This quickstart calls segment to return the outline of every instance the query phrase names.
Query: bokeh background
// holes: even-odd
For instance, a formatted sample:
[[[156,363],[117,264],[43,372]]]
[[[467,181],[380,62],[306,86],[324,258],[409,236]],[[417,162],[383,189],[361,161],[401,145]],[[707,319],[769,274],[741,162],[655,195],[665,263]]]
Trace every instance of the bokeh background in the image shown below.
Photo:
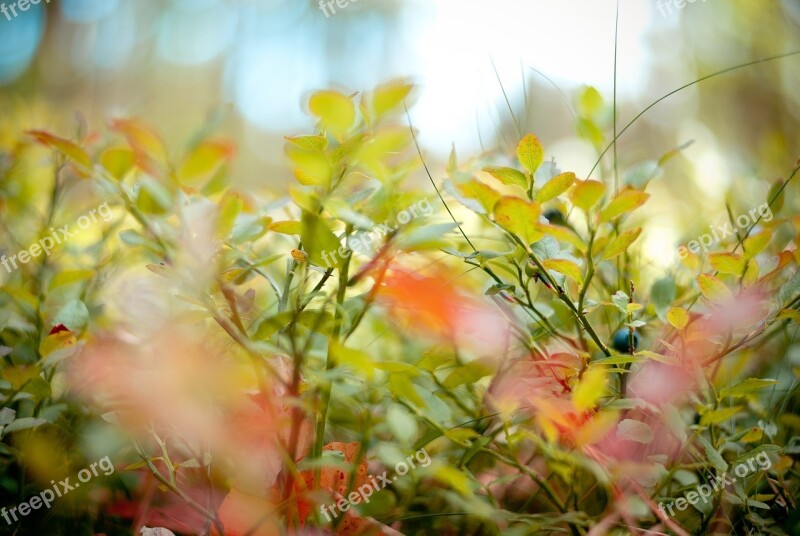
[[[800,3],[796,0],[699,0],[670,8],[658,0],[620,0],[618,24],[616,0],[351,0],[346,7],[323,11],[314,0],[52,0],[44,1],[10,20],[0,14],[0,103],[5,117],[0,142],[9,144],[17,129],[35,125],[65,134],[74,131],[78,111],[92,129],[100,130],[111,117],[136,115],[160,130],[170,147],[179,148],[212,117],[220,120],[220,130],[238,143],[240,154],[234,170],[235,182],[247,188],[265,188],[280,196],[291,177],[283,151],[283,135],[310,131],[314,124],[301,104],[313,89],[333,87],[355,92],[395,77],[408,77],[419,85],[410,117],[434,169],[443,164],[453,145],[461,156],[473,156],[485,151],[511,154],[521,131],[535,131],[559,166],[585,178],[599,154],[596,146],[576,128],[577,97],[586,86],[594,86],[609,105],[616,92],[618,129],[657,98],[708,73],[758,59],[800,50]],[[647,187],[655,194],[644,239],[645,255],[656,268],[675,261],[675,248],[710,224],[726,221],[725,203],[750,208],[763,201],[770,183],[787,174],[800,153],[800,55],[736,70],[681,91],[653,108],[618,141],[619,173],[640,173],[665,153],[688,142],[694,142],[658,172],[664,176]],[[608,105],[606,141],[614,128]]]

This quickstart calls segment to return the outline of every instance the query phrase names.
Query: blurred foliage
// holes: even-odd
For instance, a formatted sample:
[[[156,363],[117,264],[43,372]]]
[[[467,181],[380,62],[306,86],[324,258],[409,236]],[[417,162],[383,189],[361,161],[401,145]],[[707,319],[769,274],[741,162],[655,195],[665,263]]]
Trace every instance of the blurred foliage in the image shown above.
[[[752,201],[729,196],[730,228],[708,251],[690,245],[680,262],[658,277],[641,259],[640,240],[659,174],[683,148],[637,163],[598,166],[596,178],[561,171],[534,134],[525,134],[502,155],[450,156],[444,181],[432,177],[404,113],[416,98],[412,84],[396,80],[359,95],[330,90],[312,93],[307,109],[317,123],[313,134],[285,137],[285,151],[297,182],[277,200],[230,184],[236,145],[217,135],[213,119],[177,150],[167,146],[156,131],[137,118],[116,119],[98,133],[79,120],[70,133],[34,129],[37,120],[4,127],[0,180],[2,255],[18,257],[18,269],[0,271],[0,354],[2,358],[2,501],[11,507],[107,455],[117,468],[23,519],[20,534],[126,534],[133,527],[165,527],[178,533],[275,534],[317,525],[337,533],[470,534],[585,533],[599,525],[621,535],[634,526],[669,533],[796,533],[800,420],[797,416],[800,222],[796,162],[783,162],[785,181],[763,185],[764,196]],[[335,501],[424,447],[432,460],[393,482],[370,501],[329,522],[317,508]],[[588,87],[577,96],[576,131],[610,162],[612,104]],[[670,517],[661,508],[756,457],[770,463]],[[110,211],[43,255],[31,247],[105,205]],[[426,173],[430,188],[412,187],[410,176]],[[751,215],[746,226],[736,224],[739,214]]]

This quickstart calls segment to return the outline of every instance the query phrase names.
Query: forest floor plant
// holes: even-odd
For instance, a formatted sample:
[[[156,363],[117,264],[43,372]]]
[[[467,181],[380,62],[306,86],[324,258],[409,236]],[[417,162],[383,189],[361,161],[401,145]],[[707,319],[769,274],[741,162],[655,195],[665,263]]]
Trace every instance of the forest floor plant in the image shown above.
[[[637,241],[643,230],[649,181],[618,185],[616,149],[613,166],[603,166],[603,157],[636,119],[597,145],[598,163],[587,178],[544,165],[546,152],[536,135],[521,132],[513,157],[487,155],[461,162],[453,150],[443,182],[431,174],[407,120],[413,85],[396,80],[359,95],[319,90],[308,101],[317,123],[314,134],[285,138],[296,181],[285,199],[273,201],[229,185],[232,142],[213,137],[213,122],[179,152],[171,154],[155,131],[137,119],[112,120],[108,136],[79,131],[69,138],[31,130],[2,161],[0,192],[25,192],[6,209],[28,225],[4,229],[9,250],[40,240],[51,226],[67,224],[84,204],[112,206],[113,217],[6,277],[0,293],[0,353],[4,362],[0,390],[8,411],[1,413],[2,500],[13,505],[90,460],[108,455],[122,471],[93,479],[55,503],[50,515],[31,520],[25,529],[50,534],[126,534],[130,528],[159,527],[186,534],[249,535],[298,534],[314,526],[335,534],[622,534],[636,527],[660,533],[791,533],[800,523],[796,507],[800,422],[796,415],[798,372],[788,360],[800,320],[800,222],[796,200],[783,194],[797,179],[799,161],[766,197],[772,218],[759,217],[735,235],[722,237],[707,257],[690,251],[676,267],[657,277],[642,263]],[[753,458],[764,466],[670,516],[661,508]],[[592,88],[579,97],[580,132],[604,132],[609,108]],[[355,505],[347,502],[379,474],[425,451],[428,460]],[[398,211],[431,202],[444,208],[401,219]],[[399,222],[378,241],[370,236],[382,221]],[[431,180],[414,189],[409,178],[420,170]],[[53,151],[48,170],[42,168],[42,145]],[[31,165],[42,180],[34,190],[28,184]],[[732,214],[751,209],[733,196]],[[319,507],[348,504],[332,517]],[[39,194],[49,179],[49,198]]]

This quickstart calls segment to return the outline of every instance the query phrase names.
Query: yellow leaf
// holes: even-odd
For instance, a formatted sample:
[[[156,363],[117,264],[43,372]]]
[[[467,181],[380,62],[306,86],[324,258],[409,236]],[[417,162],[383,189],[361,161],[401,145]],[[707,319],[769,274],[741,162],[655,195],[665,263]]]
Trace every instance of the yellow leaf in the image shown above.
[[[517,147],[517,157],[524,168],[531,174],[534,174],[544,160],[544,153],[542,145],[536,136],[532,134],[527,134],[520,142]]]
[[[643,305],[638,303],[628,303],[626,306],[626,310],[629,314],[639,310],[643,308]]]
[[[795,323],[800,324],[800,311],[792,309],[784,309],[778,314],[778,318],[792,319]]]
[[[576,387],[573,392],[573,404],[578,411],[589,409],[595,406],[596,402],[605,394],[606,386],[608,382],[607,371],[605,367],[590,367],[585,373]]]
[[[222,238],[227,237],[233,228],[236,219],[241,212],[244,206],[244,200],[239,196],[228,192],[219,202],[217,222],[217,237]]]
[[[380,119],[388,113],[400,106],[413,89],[413,85],[399,80],[395,80],[379,86],[374,91],[372,97],[373,110],[376,119]]]
[[[684,309],[676,307],[670,307],[666,313],[666,317],[668,322],[674,327],[679,330],[684,328],[688,324],[689,320],[689,315]]]
[[[122,134],[126,139],[136,155],[137,166],[154,176],[167,168],[167,155],[165,146],[157,134],[146,125],[135,119],[118,119],[111,122],[112,129]]]
[[[768,246],[773,233],[769,230],[764,230],[757,234],[749,237],[743,243],[745,253],[749,257],[754,257]]]
[[[129,171],[134,167],[136,159],[133,151],[124,147],[113,147],[104,151],[100,157],[100,163],[108,172],[111,176],[118,180],[122,180]]]
[[[713,276],[705,274],[702,274],[697,277],[697,281],[701,294],[709,301],[716,304],[720,304],[728,302],[732,300],[733,296],[731,292],[723,282]]]
[[[465,473],[453,467],[446,465],[437,465],[434,474],[434,478],[453,489],[462,495],[466,497],[472,496],[472,490],[470,486],[470,482]]]
[[[485,167],[481,170],[488,173],[493,177],[504,184],[509,185],[516,185],[526,190],[528,186],[528,181],[524,173],[516,169],[505,167]]]
[[[316,135],[309,136],[285,136],[284,138],[286,141],[303,149],[324,151],[328,145],[328,141],[324,136]]]
[[[581,271],[578,265],[571,261],[563,259],[544,259],[542,264],[546,269],[555,271],[565,275],[571,278],[580,284],[582,284],[582,276]]]
[[[570,199],[575,206],[588,213],[591,208],[598,202],[605,192],[605,185],[599,181],[589,180],[578,182],[569,195]]]
[[[537,202],[543,203],[556,197],[564,192],[575,182],[576,178],[575,174],[572,172],[566,172],[558,175],[547,182],[536,195]]]
[[[315,92],[310,98],[309,105],[310,112],[319,118],[322,128],[326,130],[330,130],[336,134],[341,135],[347,132],[353,124],[355,120],[355,106],[351,98],[336,91],[328,90]]]
[[[299,221],[280,221],[272,223],[268,228],[273,231],[281,234],[292,235],[300,235],[302,232],[302,223]]]
[[[639,236],[641,234],[642,228],[637,228],[635,229],[625,231],[612,241],[606,248],[603,254],[603,259],[610,259],[624,252]]]
[[[744,274],[742,282],[745,288],[750,288],[755,285],[758,281],[759,273],[759,268],[757,263],[754,258],[750,258],[747,264],[747,268]]]
[[[536,229],[540,213],[540,208],[538,204],[534,202],[529,202],[520,198],[511,196],[504,196],[494,205],[494,218],[497,224],[504,229],[517,236],[527,245],[528,245],[542,238],[543,234]]]
[[[751,443],[757,442],[761,440],[763,436],[763,430],[757,427],[753,427],[743,436],[741,437],[740,442]]]
[[[295,164],[294,174],[298,181],[303,185],[316,186],[327,186],[330,182],[333,172],[332,167],[325,154],[319,150],[307,150],[288,143],[285,147],[285,151],[290,160]]]
[[[607,222],[612,220],[641,206],[649,199],[650,195],[644,192],[640,192],[632,189],[628,189],[620,192],[600,213],[600,222]]]
[[[492,211],[501,194],[482,182],[476,179],[472,179],[462,183],[456,183],[455,186],[462,195],[468,198],[476,200],[488,215],[493,212]]]
[[[179,182],[184,185],[195,185],[203,183],[211,179],[223,165],[229,161],[235,154],[235,148],[232,143],[222,140],[216,141],[207,141],[200,144],[192,150],[182,163],[177,174]]]
[[[578,250],[582,252],[586,252],[587,246],[573,231],[563,227],[547,224],[537,223],[535,226],[536,230],[542,233],[542,234],[551,236],[559,241],[567,243],[573,246]]]
[[[603,439],[617,425],[619,418],[619,412],[613,410],[601,411],[596,415],[583,426],[578,429],[575,435],[576,446],[581,447],[593,444]]]
[[[719,272],[725,274],[733,274],[740,275],[743,273],[745,266],[743,256],[730,253],[713,253],[709,255],[709,260],[712,267]]]

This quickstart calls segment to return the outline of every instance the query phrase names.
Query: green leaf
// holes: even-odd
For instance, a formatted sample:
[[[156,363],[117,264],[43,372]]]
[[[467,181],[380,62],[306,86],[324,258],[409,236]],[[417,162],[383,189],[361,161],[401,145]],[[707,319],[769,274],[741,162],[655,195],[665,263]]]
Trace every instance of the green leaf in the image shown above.
[[[336,363],[349,366],[352,370],[370,381],[374,376],[374,368],[371,357],[362,351],[346,347],[331,340],[330,353]]]
[[[4,426],[9,424],[14,421],[16,413],[15,410],[7,407],[3,407],[5,408],[0,409],[0,426]]]
[[[771,453],[775,454],[779,453],[783,450],[780,446],[771,444],[763,444],[745,453],[738,456],[731,464],[735,466],[744,463],[753,458],[756,458],[759,454],[764,453],[770,454]]]
[[[703,415],[700,422],[701,425],[718,424],[727,420],[736,415],[741,411],[743,406],[734,406],[732,407],[722,408],[710,411],[704,414]]]
[[[55,315],[52,324],[63,324],[73,331],[77,331],[83,329],[87,324],[89,317],[89,312],[85,304],[81,301],[77,299],[71,301],[62,307]]]
[[[698,435],[699,441],[703,444],[706,456],[706,457],[719,472],[726,472],[728,469],[728,465],[722,456],[702,435]]]
[[[638,363],[642,361],[642,356],[633,355],[627,354],[621,354],[615,356],[601,359],[594,361],[595,364],[600,365],[606,365],[613,366],[634,363]]]
[[[576,175],[572,172],[565,172],[554,177],[547,182],[536,195],[536,200],[541,203],[543,203],[552,199],[563,193],[576,181]]]
[[[488,173],[493,177],[504,184],[518,186],[527,192],[528,184],[528,180],[525,175],[525,174],[516,169],[507,167],[484,167],[482,171]]]
[[[618,290],[612,297],[612,302],[623,314],[627,314],[627,306],[630,302],[630,298],[624,291]]]
[[[341,245],[339,240],[320,217],[310,212],[304,211],[302,217],[302,235],[303,250],[308,254],[311,261],[315,264],[322,267],[338,267],[344,259],[338,252]]]
[[[389,428],[395,437],[404,443],[410,444],[414,438],[418,433],[418,429],[416,421],[406,408],[398,404],[392,404],[388,409],[386,417]]]
[[[676,295],[676,287],[674,281],[671,277],[668,276],[656,281],[653,285],[650,292],[651,300],[657,313],[661,317],[671,305]]]
[[[536,136],[532,134],[527,134],[520,142],[517,147],[517,157],[522,166],[532,175],[534,174],[544,160],[544,153],[542,145]]]
[[[426,408],[425,400],[418,394],[413,384],[407,375],[400,373],[395,373],[390,376],[389,381],[389,386],[392,393],[399,398],[412,403],[419,408]]]
[[[476,382],[482,378],[491,374],[494,372],[494,367],[480,360],[476,360],[470,362],[455,369],[443,382],[443,386],[449,390],[464,384],[471,384]]]
[[[37,418],[25,417],[27,418],[16,419],[10,424],[6,426],[3,430],[4,435],[9,433],[28,429],[40,426],[47,423],[46,419]]]
[[[428,225],[414,229],[409,232],[402,234],[397,241],[397,247],[404,251],[419,251],[425,249],[438,249],[448,244],[444,236],[458,227],[456,223],[450,222],[447,223]]]
[[[769,379],[747,378],[746,380],[734,386],[722,388],[719,392],[720,399],[731,396],[734,397],[742,397],[777,384],[777,380]]]
[[[781,286],[779,293],[780,302],[786,303],[794,299],[800,292],[800,270],[798,270],[788,282]]]
[[[766,197],[767,204],[773,213],[778,213],[782,209],[784,202],[785,188],[781,190],[783,186],[783,180],[779,179],[773,183]]]

